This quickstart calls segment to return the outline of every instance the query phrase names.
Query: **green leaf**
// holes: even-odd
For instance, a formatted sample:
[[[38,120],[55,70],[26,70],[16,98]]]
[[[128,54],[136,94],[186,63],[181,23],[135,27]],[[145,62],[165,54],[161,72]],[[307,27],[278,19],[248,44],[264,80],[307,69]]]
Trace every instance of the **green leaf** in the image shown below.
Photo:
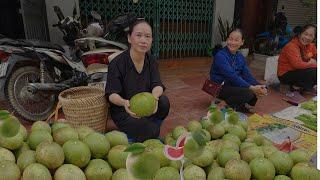
[[[16,135],[19,131],[20,127],[20,123],[18,119],[17,118],[13,116],[9,116],[9,117],[4,119],[2,123],[0,125],[0,135],[6,137],[12,137]]]
[[[200,129],[201,130],[197,130],[193,132],[192,133],[192,137],[199,145],[200,146],[205,146],[206,144],[205,137],[205,133]]]
[[[128,147],[123,151],[126,152],[131,152],[133,154],[138,154],[144,152],[144,151],[146,147],[144,144],[140,143],[134,143]]]

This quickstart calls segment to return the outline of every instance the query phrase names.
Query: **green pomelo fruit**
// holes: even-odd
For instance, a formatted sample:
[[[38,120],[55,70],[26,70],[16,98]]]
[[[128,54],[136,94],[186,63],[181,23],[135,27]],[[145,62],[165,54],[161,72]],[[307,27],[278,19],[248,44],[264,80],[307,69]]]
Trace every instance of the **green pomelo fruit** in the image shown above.
[[[8,137],[2,136],[0,136],[0,147],[3,147],[10,150],[14,150],[19,149],[22,145],[24,137],[23,136],[22,131],[19,131],[16,135]],[[22,130],[21,127],[20,130]]]
[[[184,169],[183,174],[185,180],[206,180],[206,174],[204,170],[200,167],[195,165],[190,165],[188,166]]]
[[[21,125],[19,120],[15,117],[10,115],[8,117],[3,120],[0,119],[0,137],[8,138],[16,136],[18,133]]]
[[[208,146],[205,146],[203,152],[197,157],[192,159],[192,163],[195,165],[196,165],[200,167],[204,167],[209,166],[212,162],[214,158],[213,159],[213,154]]]
[[[264,137],[260,134],[256,133],[253,137],[253,142],[258,146],[259,146],[263,145],[264,139]]]
[[[42,142],[41,145],[40,143],[36,149],[36,161],[44,165],[48,168],[51,169],[55,169],[61,166],[63,163],[65,159],[64,151],[63,150],[61,146],[55,142],[50,142],[46,141],[48,142]]]
[[[208,119],[204,119],[200,121],[200,123],[203,129],[207,129],[210,124],[212,124],[212,122]]]
[[[224,172],[224,168],[218,167],[213,167],[211,171],[209,172],[207,180],[221,180],[225,178]]]
[[[204,129],[201,129],[202,133],[203,131],[204,137],[205,142],[209,142],[211,139],[211,137],[210,132]]]
[[[81,168],[86,166],[90,160],[91,156],[90,150],[87,144],[84,143],[78,140],[69,140],[62,146],[65,155],[65,159],[67,163],[70,163],[75,165]]]
[[[296,164],[302,162],[308,162],[310,161],[310,157],[307,151],[306,151],[302,149],[298,149],[291,151],[289,154],[290,158],[292,159],[294,164]]]
[[[320,179],[320,175],[319,170],[316,169],[310,166],[306,163],[296,163],[298,164],[294,165],[292,169],[290,174],[292,179],[295,180],[302,180],[306,179],[311,180],[318,180]]]
[[[262,146],[261,146],[264,153],[264,156],[267,158],[269,158],[271,154],[279,150],[274,146],[272,145],[264,145]]]
[[[36,121],[31,127],[31,131],[42,130],[46,131],[51,134],[51,129],[48,123],[44,121]]]
[[[244,141],[246,139],[247,135],[246,131],[240,126],[231,126],[233,127],[229,128],[228,133],[231,134],[235,135],[242,141]]]
[[[86,180],[86,178],[84,172],[78,167],[72,164],[65,164],[61,166],[55,171],[54,178],[56,180]]]
[[[154,147],[150,147],[150,146],[146,148],[146,151],[149,152],[157,157],[160,163],[160,167],[168,166],[170,164],[170,160],[165,156],[164,151],[164,146],[162,145],[163,146]]]
[[[178,126],[176,126],[173,131],[172,134],[173,138],[177,140],[181,135],[187,132],[187,129],[184,127],[180,125]]]
[[[216,159],[217,155],[220,150],[222,141],[218,140],[214,140],[209,142],[206,144],[206,146],[211,152],[213,156],[213,159]]]
[[[217,139],[221,137],[225,134],[225,130],[221,124],[215,124],[217,125],[211,124],[207,127],[208,132],[209,131],[212,138],[213,139]]]
[[[190,121],[187,126],[188,131],[191,132],[201,129],[202,129],[202,126],[200,122],[198,121],[192,120],[194,121]]]
[[[58,143],[61,146],[63,146],[64,143],[70,140],[77,140],[78,138],[78,133],[74,128],[64,127],[62,128],[60,128],[55,131],[54,130],[53,137],[54,141]]]
[[[4,160],[5,161],[0,161],[0,178],[4,180],[19,180],[20,178],[20,170],[18,166],[13,162],[12,161],[8,161]]]
[[[19,149],[14,150],[14,154],[17,160],[18,156],[19,157],[21,153],[27,150],[31,150],[30,149],[29,145],[25,142],[23,142],[21,146],[20,148],[19,146]]]
[[[252,160],[249,165],[253,176],[256,180],[273,180],[275,176],[275,168],[271,161],[265,158],[256,158]]]
[[[225,139],[227,140],[223,140],[221,146],[221,148],[225,149],[227,148],[232,149],[238,152],[239,152],[239,147],[237,143],[235,141],[240,139],[233,140],[233,141],[229,139]]]
[[[181,161],[178,160],[176,161],[171,160],[169,164],[169,167],[172,167],[178,170],[179,172],[181,165]]]
[[[51,135],[51,134],[46,131],[42,130],[38,130],[36,131],[32,131],[29,135],[28,139],[28,143],[29,147],[33,150],[36,150],[36,148],[41,142],[48,141],[53,141],[53,139]]]
[[[153,180],[180,180],[180,175],[178,170],[172,167],[163,167],[157,171],[155,176]]]
[[[187,158],[192,159],[198,157],[202,153],[204,148],[199,145],[193,138],[189,138],[191,139],[188,139],[184,146],[184,156]]]
[[[158,139],[150,139],[146,140],[142,143],[147,147],[151,147],[152,148],[158,147],[162,147],[165,145]]]
[[[108,161],[113,168],[117,169],[122,168],[126,168],[126,160],[129,153],[124,151],[127,147],[127,145],[119,145],[112,147],[109,151],[107,157]]]
[[[244,120],[241,120],[236,124],[239,125],[246,131],[248,130],[248,121]]]
[[[34,163],[27,166],[23,172],[23,180],[39,180],[37,179],[46,180],[51,180],[52,178],[50,172],[44,165],[38,163]]]
[[[238,152],[232,149],[221,149],[218,154],[217,158],[218,162],[221,167],[225,167],[226,163],[231,160],[234,159],[240,159],[240,156]]]
[[[241,143],[241,142],[240,138],[237,136],[233,134],[226,134],[221,138],[224,140],[229,140],[235,142],[239,147]]]
[[[111,131],[105,134],[106,139],[107,139],[110,144],[110,146],[111,148],[118,145],[128,145],[128,143],[129,145],[127,135],[125,133],[118,131],[114,130],[112,131]]]
[[[240,119],[239,116],[240,115],[236,112],[233,111],[227,114],[229,115],[227,119],[230,124],[234,124],[234,125],[238,123]]]
[[[291,178],[287,176],[283,175],[279,175],[275,177],[274,180],[291,180]]]
[[[94,180],[107,179],[111,179],[112,175],[112,170],[109,164],[105,161],[101,159],[94,159],[90,161],[84,172],[85,172],[85,177],[86,175],[87,180]]]
[[[251,171],[249,165],[245,161],[238,159],[233,159],[229,161],[228,161],[225,166],[225,177],[229,179],[246,180],[250,180],[251,175]]]
[[[130,110],[134,113],[139,117],[144,117],[152,115],[156,107],[157,100],[156,102],[156,100],[152,94],[148,92],[143,92],[135,95],[130,99]]]
[[[5,148],[0,147],[0,162],[2,161],[6,161],[4,160],[15,162],[16,160],[16,159],[13,153],[7,149]]]
[[[72,128],[72,126],[70,124],[62,122],[56,122],[52,124],[51,128],[52,134],[56,132],[55,131],[61,128],[66,127]]]
[[[83,141],[85,143],[89,146],[91,153],[92,157],[97,159],[106,157],[107,154],[110,148],[110,145],[108,141],[105,137],[105,136],[99,133],[93,132],[86,136]]]
[[[26,128],[22,125],[21,124],[19,131],[19,132],[22,136],[23,137],[23,141],[26,141],[28,136],[28,134]]]
[[[128,169],[121,168],[117,170],[113,173],[112,178],[112,180],[129,180],[129,176],[127,170]]]
[[[248,163],[252,162],[250,161],[256,158],[263,158],[264,156],[264,154],[262,148],[255,146],[250,146],[246,148],[245,148],[240,152],[241,156],[241,159],[247,162]]]
[[[290,171],[293,166],[293,162],[289,155],[288,154],[281,151],[277,151],[270,155],[269,160],[274,164],[276,171],[277,174],[280,175],[287,175]]]
[[[27,166],[31,164],[36,163],[36,156],[35,151],[31,150],[26,150],[28,151],[23,152],[19,157],[17,160],[17,164],[21,171],[25,171],[24,170]]]
[[[258,146],[254,143],[250,142],[245,142],[241,143],[240,147],[240,151],[241,151],[247,147],[254,146]]]
[[[133,177],[137,179],[151,179],[155,176],[156,172],[160,169],[160,163],[158,159],[154,154],[147,152],[142,152],[144,153],[136,154],[129,154],[128,158],[126,161],[126,167],[128,171],[129,175],[129,176]]]
[[[217,124],[223,121],[224,119],[224,115],[219,109],[215,108],[216,109],[212,111],[210,116],[209,119],[213,124]]]
[[[77,127],[76,130],[78,133],[79,140],[83,141],[85,137],[91,133],[95,132],[93,129],[87,126],[79,126],[81,127]]]

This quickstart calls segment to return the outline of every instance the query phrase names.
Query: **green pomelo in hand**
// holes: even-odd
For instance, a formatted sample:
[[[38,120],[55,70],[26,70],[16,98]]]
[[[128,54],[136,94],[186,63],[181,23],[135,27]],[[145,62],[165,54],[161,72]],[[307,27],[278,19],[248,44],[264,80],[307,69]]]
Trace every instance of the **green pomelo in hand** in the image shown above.
[[[152,115],[156,107],[157,100],[156,102],[156,100],[152,94],[148,92],[143,92],[135,95],[130,99],[130,110],[134,113],[139,117],[144,117]]]

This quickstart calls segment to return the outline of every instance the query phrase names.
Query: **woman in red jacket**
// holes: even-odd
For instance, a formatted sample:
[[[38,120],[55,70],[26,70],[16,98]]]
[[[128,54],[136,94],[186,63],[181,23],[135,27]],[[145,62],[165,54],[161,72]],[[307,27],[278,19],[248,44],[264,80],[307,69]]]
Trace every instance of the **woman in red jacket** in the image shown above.
[[[290,85],[291,89],[301,88],[308,91],[313,90],[313,89],[317,82],[317,52],[315,44],[313,42],[315,38],[316,34],[316,26],[309,24],[303,27],[298,35],[291,40],[282,50],[279,57],[278,66],[278,75],[279,79],[282,83]]]

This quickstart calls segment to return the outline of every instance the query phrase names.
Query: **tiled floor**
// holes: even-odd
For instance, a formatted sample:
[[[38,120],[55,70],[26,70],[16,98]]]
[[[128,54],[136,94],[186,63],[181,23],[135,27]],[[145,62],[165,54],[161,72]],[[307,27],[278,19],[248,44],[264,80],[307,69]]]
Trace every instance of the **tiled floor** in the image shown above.
[[[169,98],[171,106],[170,112],[167,118],[164,122],[161,128],[161,135],[164,135],[178,125],[185,125],[192,120],[198,120],[205,115],[212,100],[212,98],[201,90],[202,85],[208,75],[211,64],[211,58],[183,58],[185,59],[167,60],[163,60],[159,61],[159,67],[162,79],[167,89],[166,89],[165,93]],[[259,99],[255,109],[258,114],[270,113],[279,111],[284,108],[289,106],[289,104],[281,100],[281,94],[271,89],[268,94],[269,95]],[[254,63],[249,63],[253,73],[258,80],[262,80],[264,71],[261,69],[261,65]],[[0,101],[0,109],[8,109],[8,103],[4,101]],[[108,119],[108,130],[116,128],[111,119]],[[22,119],[22,123],[29,127],[32,123]]]

